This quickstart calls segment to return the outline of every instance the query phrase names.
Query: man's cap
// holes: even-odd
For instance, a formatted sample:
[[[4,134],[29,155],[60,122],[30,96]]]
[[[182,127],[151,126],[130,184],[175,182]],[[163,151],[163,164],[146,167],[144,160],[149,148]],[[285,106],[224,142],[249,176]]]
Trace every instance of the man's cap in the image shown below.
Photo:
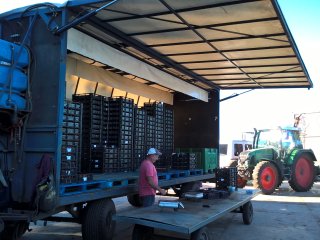
[[[147,155],[162,155],[162,153],[158,150],[155,148],[150,148],[147,153]]]

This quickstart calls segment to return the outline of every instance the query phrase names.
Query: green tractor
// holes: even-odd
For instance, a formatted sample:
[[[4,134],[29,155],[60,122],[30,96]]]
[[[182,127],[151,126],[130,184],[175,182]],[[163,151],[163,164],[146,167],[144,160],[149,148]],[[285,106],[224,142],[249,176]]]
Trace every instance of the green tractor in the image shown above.
[[[261,189],[263,194],[271,194],[281,185],[283,180],[288,180],[292,189],[298,192],[304,192],[310,190],[314,183],[317,172],[315,165],[316,157],[311,149],[304,149],[300,140],[300,129],[292,127],[271,129],[255,130],[255,133],[253,143],[253,149],[242,152],[239,156],[238,162],[233,164],[238,166],[238,187],[245,187],[247,180],[252,180],[254,187]]]

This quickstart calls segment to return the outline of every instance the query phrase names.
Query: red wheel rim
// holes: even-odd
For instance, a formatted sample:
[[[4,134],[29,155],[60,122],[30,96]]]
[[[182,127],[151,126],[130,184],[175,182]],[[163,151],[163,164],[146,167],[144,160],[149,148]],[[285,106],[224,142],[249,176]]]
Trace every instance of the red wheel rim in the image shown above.
[[[313,176],[312,172],[312,168],[311,164],[309,160],[303,157],[301,157],[297,162],[295,168],[295,177],[298,184],[302,187],[307,187],[310,183],[312,180]]]
[[[264,189],[269,190],[273,189],[276,183],[276,173],[274,169],[272,167],[268,166],[269,167],[264,168],[261,174],[261,184]]]

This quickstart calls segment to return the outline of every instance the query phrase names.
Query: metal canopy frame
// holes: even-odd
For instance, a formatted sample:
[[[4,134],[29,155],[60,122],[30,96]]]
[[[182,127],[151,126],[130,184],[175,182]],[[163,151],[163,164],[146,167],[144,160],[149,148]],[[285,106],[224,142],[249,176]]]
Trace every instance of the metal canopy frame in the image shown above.
[[[211,0],[193,1],[163,0],[121,0],[108,8],[103,9],[96,15],[91,17],[76,28],[105,43],[177,77],[207,90],[234,89],[279,88],[311,88],[313,85],[276,0]],[[101,8],[105,1],[97,3],[69,8],[76,17],[86,12]],[[105,34],[111,38],[102,37],[101,33]]]

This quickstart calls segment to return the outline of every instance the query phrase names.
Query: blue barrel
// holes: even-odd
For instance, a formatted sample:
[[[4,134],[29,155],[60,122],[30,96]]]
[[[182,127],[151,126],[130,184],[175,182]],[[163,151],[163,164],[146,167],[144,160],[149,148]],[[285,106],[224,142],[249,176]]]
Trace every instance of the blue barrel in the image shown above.
[[[16,64],[16,66],[20,67],[24,67],[28,65],[29,63],[29,54],[26,48],[24,47],[23,46],[19,57],[17,58],[19,51],[20,53],[21,46],[18,45],[7,41],[3,40],[0,39],[0,61],[2,61],[10,63],[12,62],[12,49],[13,47],[15,59],[14,60]]]
[[[11,99],[12,103],[16,106],[18,110],[25,110],[26,108],[26,99],[19,95],[18,93],[14,92],[12,93],[11,94]],[[11,109],[15,108],[13,106],[8,104],[8,97],[9,95],[6,91],[5,93],[1,87],[0,90],[0,108]]]
[[[23,72],[18,69],[14,69],[12,73],[12,90],[15,91],[25,91],[27,88],[27,77]],[[0,65],[0,88],[3,88],[5,85],[8,89],[9,88],[8,81],[8,77],[10,69],[10,67],[8,66]]]

